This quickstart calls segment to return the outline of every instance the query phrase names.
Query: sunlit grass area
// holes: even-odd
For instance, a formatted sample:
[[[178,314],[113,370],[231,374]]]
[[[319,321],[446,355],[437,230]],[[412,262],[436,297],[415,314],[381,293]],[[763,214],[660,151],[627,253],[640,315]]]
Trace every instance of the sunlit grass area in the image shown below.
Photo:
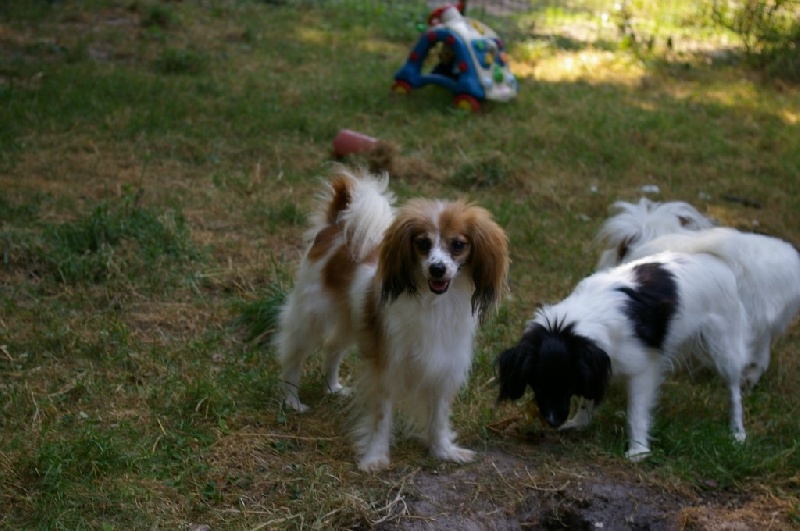
[[[557,301],[593,270],[598,256],[593,237],[615,200],[685,200],[726,225],[800,242],[800,89],[747,69],[737,58],[735,38],[707,23],[705,2],[627,2],[625,14],[608,2],[471,2],[469,10],[503,35],[521,91],[508,103],[486,102],[478,115],[457,111],[450,92],[432,85],[398,98],[389,91],[431,8],[424,2],[329,0],[163,2],[159,1],[0,2],[0,352],[0,526],[12,529],[178,529],[205,523],[214,529],[359,528],[408,522],[401,500],[423,497],[420,476],[457,477],[471,497],[512,521],[530,507],[530,496],[593,476],[645,482],[673,495],[700,496],[719,512],[710,521],[695,508],[674,507],[687,525],[730,520],[788,530],[798,523],[800,451],[797,423],[800,331],[794,326],[777,343],[763,384],[745,397],[748,444],[738,447],[728,441],[726,392],[718,379],[703,371],[681,371],[664,386],[656,420],[652,460],[632,465],[625,458],[624,388],[617,386],[588,431],[569,435],[543,428],[530,416],[525,402],[495,406],[494,357],[515,340],[538,304]],[[359,474],[345,427],[347,402],[325,394],[321,364],[308,363],[301,393],[313,410],[304,416],[283,409],[277,398],[277,366],[269,340],[276,309],[291,285],[319,182],[331,169],[332,140],[341,128],[354,129],[393,145],[391,187],[401,201],[416,196],[471,199],[491,210],[511,241],[510,295],[480,333],[469,384],[459,395],[453,418],[461,442],[482,455],[478,463],[462,467],[436,462],[414,441],[398,441],[388,474]],[[501,475],[492,458],[513,458],[517,476]],[[345,380],[352,379],[360,362],[353,352],[342,366]],[[345,162],[368,165],[371,157],[361,154]]]

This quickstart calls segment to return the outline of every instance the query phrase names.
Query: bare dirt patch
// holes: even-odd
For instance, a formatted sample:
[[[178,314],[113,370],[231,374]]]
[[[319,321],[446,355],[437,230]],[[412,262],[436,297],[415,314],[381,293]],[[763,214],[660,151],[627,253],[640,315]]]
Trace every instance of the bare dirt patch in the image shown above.
[[[391,521],[379,525],[377,529],[413,531],[455,529],[464,530],[573,529],[588,530],[593,529],[672,530],[676,529],[719,530],[791,529],[790,525],[779,517],[781,508],[772,501],[756,496],[752,498],[715,493],[706,495],[675,491],[667,486],[660,486],[634,474],[609,474],[609,470],[601,467],[558,471],[557,477],[542,469],[543,463],[510,455],[500,450],[489,450],[476,464],[444,474],[421,472],[406,481],[407,494],[402,499],[402,507]],[[497,500],[495,494],[484,489],[488,476],[497,476],[503,482],[516,484],[518,499]]]
[[[472,464],[462,465],[442,463],[427,457],[423,448],[414,442],[400,440],[393,450],[393,468],[377,475],[358,472],[345,435],[329,425],[343,404],[332,398],[320,404],[318,410],[302,417],[290,416],[284,426],[264,425],[253,426],[220,439],[209,461],[225,504],[244,514],[270,510],[274,497],[294,496],[303,501],[302,513],[285,506],[286,521],[298,519],[336,528],[394,531],[482,530],[641,530],[658,531],[677,530],[741,531],[767,529],[786,530],[794,528],[788,518],[794,508],[789,501],[777,499],[766,490],[730,491],[667,481],[651,465],[622,462],[614,457],[598,455],[593,464],[582,458],[564,456],[561,443],[572,444],[555,431],[537,432],[527,443],[511,434],[494,436]],[[316,499],[339,498],[339,504],[329,514],[315,515]]]

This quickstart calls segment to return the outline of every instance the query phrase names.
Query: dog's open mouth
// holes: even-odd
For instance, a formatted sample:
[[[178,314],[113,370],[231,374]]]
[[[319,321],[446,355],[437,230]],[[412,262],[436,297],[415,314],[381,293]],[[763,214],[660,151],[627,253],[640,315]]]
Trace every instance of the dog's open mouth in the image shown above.
[[[449,287],[450,281],[440,280],[429,280],[429,287],[432,292],[436,294],[442,294],[446,292]]]

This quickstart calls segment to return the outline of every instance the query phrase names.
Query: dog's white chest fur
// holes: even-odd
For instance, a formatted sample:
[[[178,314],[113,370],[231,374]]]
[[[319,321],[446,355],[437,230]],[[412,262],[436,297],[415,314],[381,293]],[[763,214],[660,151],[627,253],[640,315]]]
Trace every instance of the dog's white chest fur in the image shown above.
[[[389,372],[395,375],[402,374],[412,387],[428,384],[440,385],[444,380],[458,386],[465,381],[471,362],[472,344],[478,320],[472,313],[469,295],[470,291],[454,285],[449,292],[442,295],[427,293],[418,296],[405,294],[387,306],[384,325],[391,355],[388,363],[393,368]],[[459,278],[454,283],[468,282],[468,279]]]

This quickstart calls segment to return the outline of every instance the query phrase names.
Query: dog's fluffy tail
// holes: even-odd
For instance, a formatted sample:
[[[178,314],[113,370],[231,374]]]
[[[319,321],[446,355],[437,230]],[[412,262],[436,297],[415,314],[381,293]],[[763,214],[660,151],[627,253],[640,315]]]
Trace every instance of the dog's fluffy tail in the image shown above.
[[[596,241],[604,250],[598,264],[598,269],[603,269],[616,265],[624,259],[630,247],[644,243],[663,235],[687,231],[696,231],[714,227],[715,223],[695,209],[692,205],[684,202],[671,202],[659,203],[642,197],[637,204],[619,201],[612,204],[612,211],[617,212],[604,222],[596,236]]]
[[[307,236],[312,239],[328,226],[339,225],[345,236],[347,246],[351,250],[354,261],[360,261],[380,243],[384,233],[391,223],[394,215],[394,196],[388,189],[388,174],[373,175],[362,169],[353,170],[339,166],[321,194],[319,204],[312,216],[312,227]]]

